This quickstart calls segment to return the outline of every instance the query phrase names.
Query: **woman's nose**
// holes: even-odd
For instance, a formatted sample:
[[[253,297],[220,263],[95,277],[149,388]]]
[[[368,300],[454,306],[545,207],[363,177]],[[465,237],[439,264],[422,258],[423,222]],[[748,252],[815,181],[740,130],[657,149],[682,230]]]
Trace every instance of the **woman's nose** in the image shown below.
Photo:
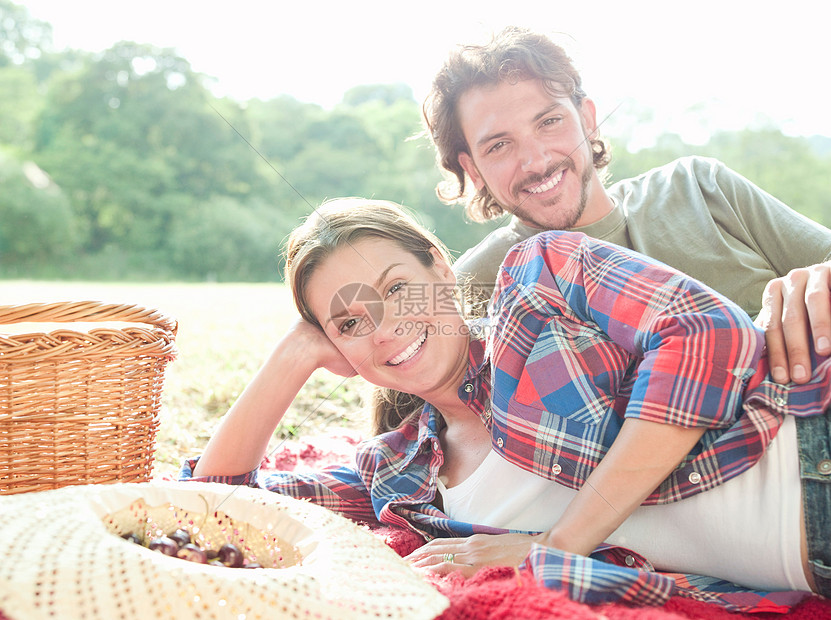
[[[372,334],[373,343],[379,345],[390,340],[395,337],[398,321],[394,315],[394,313],[389,312],[385,312],[383,316],[377,318],[375,328]]]

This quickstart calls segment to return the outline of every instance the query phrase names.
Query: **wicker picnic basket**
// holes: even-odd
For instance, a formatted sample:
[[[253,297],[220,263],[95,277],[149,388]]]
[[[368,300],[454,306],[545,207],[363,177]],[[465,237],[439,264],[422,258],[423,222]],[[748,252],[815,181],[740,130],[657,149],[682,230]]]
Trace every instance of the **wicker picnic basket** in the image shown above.
[[[136,306],[87,301],[0,306],[0,495],[43,490],[78,484],[148,481],[151,476],[165,368],[175,358],[176,321],[156,311]],[[50,332],[12,334],[7,326],[28,329],[27,323],[54,323],[59,328]],[[85,331],[78,330],[81,323],[108,323]]]

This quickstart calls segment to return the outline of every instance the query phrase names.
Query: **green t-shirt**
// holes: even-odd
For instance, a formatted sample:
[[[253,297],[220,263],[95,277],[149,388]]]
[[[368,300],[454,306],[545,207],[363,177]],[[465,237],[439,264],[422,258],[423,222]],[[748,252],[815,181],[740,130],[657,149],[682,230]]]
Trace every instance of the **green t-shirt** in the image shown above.
[[[614,210],[598,222],[573,230],[635,250],[666,263],[705,283],[738,304],[754,318],[760,312],[763,289],[770,280],[785,275],[792,269],[822,262],[831,259],[831,231],[798,213],[716,160],[698,157],[686,157],[633,178],[618,182],[606,190],[616,204]],[[514,217],[509,223],[493,232],[480,243],[463,254],[455,263],[454,269],[461,282],[467,281],[477,295],[490,298],[501,261],[511,246],[541,231],[525,225]]]

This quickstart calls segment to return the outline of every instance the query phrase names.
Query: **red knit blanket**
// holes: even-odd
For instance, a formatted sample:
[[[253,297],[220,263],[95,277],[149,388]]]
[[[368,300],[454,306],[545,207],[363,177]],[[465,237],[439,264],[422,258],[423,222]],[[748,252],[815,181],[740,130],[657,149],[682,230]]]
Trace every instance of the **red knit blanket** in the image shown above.
[[[590,605],[574,602],[563,593],[545,588],[537,584],[529,577],[509,568],[484,568],[471,578],[466,579],[459,574],[429,577],[432,584],[450,600],[450,607],[436,620],[497,620],[521,618],[525,620],[548,619],[580,620],[604,618],[610,620],[730,620],[749,619],[808,620],[831,619],[831,601],[811,596],[785,614],[773,613],[744,614],[729,612],[714,604],[701,602],[676,596],[660,607],[634,607],[623,604]],[[360,437],[346,430],[342,434],[286,443],[265,460],[263,468],[286,471],[318,468],[322,466],[348,463],[351,459]],[[393,528],[380,528],[372,531],[403,557],[425,542],[419,535],[408,530]]]

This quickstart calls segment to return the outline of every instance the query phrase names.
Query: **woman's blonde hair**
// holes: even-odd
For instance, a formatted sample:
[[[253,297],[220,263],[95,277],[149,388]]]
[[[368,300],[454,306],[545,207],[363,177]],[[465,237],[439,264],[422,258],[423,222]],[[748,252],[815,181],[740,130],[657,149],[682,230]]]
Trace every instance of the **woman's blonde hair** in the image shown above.
[[[310,308],[306,287],[312,275],[322,262],[340,247],[353,244],[364,238],[377,238],[390,240],[412,254],[426,267],[432,267],[436,261],[430,249],[435,249],[449,265],[453,262],[446,247],[436,236],[420,224],[403,207],[387,201],[358,198],[338,198],[326,202],[316,209],[289,235],[286,247],[285,281],[290,285],[296,307],[305,320],[319,327],[319,321]],[[371,401],[373,434],[378,434],[395,429],[421,409],[424,401],[413,395],[386,388],[374,387]]]

